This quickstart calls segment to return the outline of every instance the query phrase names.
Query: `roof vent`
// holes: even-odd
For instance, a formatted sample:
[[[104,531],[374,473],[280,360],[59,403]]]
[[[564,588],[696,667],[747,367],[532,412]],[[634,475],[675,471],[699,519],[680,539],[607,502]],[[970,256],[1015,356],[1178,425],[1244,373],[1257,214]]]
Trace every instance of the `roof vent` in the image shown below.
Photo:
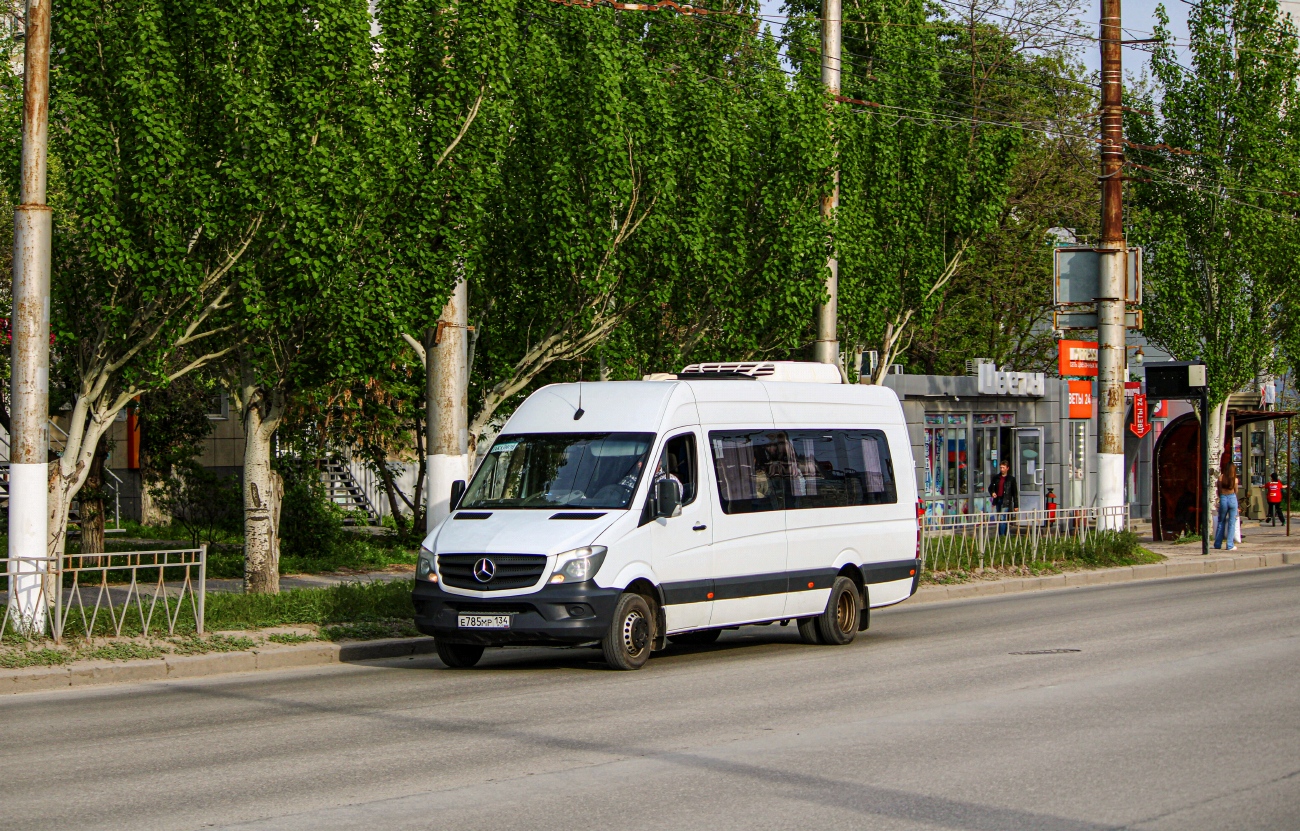
[[[842,380],[840,369],[836,365],[812,362],[771,361],[767,362],[716,362],[693,364],[686,367],[677,375],[683,380],[716,378],[748,378],[776,382],[821,383],[840,384]]]

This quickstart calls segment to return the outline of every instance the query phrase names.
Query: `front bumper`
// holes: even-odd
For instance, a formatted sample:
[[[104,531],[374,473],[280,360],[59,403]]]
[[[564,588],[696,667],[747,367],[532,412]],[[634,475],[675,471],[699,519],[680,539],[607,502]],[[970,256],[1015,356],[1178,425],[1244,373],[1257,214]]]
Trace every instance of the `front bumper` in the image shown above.
[[[579,644],[600,640],[608,630],[621,590],[601,588],[591,581],[566,585],[547,585],[532,594],[498,598],[468,597],[444,591],[440,585],[416,579],[412,600],[416,610],[415,625],[423,633],[447,642],[474,644],[489,646]],[[509,614],[511,618],[509,630],[458,629],[458,613],[477,614]]]

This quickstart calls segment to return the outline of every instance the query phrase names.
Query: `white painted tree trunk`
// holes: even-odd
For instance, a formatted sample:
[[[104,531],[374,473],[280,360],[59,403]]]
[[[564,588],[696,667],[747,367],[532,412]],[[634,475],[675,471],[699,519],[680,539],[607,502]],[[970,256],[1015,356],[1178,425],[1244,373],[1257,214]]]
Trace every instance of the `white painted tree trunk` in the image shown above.
[[[457,480],[467,480],[469,475],[467,334],[468,288],[463,279],[455,287],[442,313],[434,337],[427,346],[426,368],[427,444],[427,494],[426,533],[430,533],[450,514],[450,494],[452,483]]]
[[[243,493],[245,541],[245,575],[244,588],[247,593],[279,593],[279,543],[278,528],[283,485],[281,478],[271,467],[271,440],[281,416],[281,407],[269,391],[258,389],[244,399],[247,403],[242,409],[245,444]]]

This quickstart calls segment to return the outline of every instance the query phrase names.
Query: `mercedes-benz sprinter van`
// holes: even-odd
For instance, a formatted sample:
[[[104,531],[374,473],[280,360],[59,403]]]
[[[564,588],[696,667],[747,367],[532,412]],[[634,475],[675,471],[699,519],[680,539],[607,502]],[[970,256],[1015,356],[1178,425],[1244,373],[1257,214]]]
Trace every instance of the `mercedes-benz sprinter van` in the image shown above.
[[[915,593],[919,574],[914,468],[903,411],[894,392],[882,386],[843,385],[838,367],[821,364],[772,362],[704,364],[641,381],[551,385],[537,390],[518,408],[483,457],[467,488],[454,488],[452,513],[422,543],[413,598],[418,629],[434,637],[440,658],[450,667],[472,667],[488,646],[598,643],[611,667],[635,670],[667,643],[710,643],[726,627],[794,620],[807,643],[846,644],[867,625],[869,609],[898,603]]]

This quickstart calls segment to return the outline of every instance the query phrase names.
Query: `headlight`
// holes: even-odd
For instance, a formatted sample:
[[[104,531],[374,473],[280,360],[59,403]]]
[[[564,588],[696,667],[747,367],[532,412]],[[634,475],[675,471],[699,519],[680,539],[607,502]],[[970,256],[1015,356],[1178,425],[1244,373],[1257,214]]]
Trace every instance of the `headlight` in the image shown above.
[[[435,555],[425,547],[421,546],[417,562],[417,566],[416,573],[417,579],[425,580],[431,582],[437,582],[438,578],[434,564],[434,559]]]
[[[550,580],[551,583],[569,583],[591,581],[600,568],[607,550],[606,546],[588,546],[561,553],[557,557],[556,569]]]

